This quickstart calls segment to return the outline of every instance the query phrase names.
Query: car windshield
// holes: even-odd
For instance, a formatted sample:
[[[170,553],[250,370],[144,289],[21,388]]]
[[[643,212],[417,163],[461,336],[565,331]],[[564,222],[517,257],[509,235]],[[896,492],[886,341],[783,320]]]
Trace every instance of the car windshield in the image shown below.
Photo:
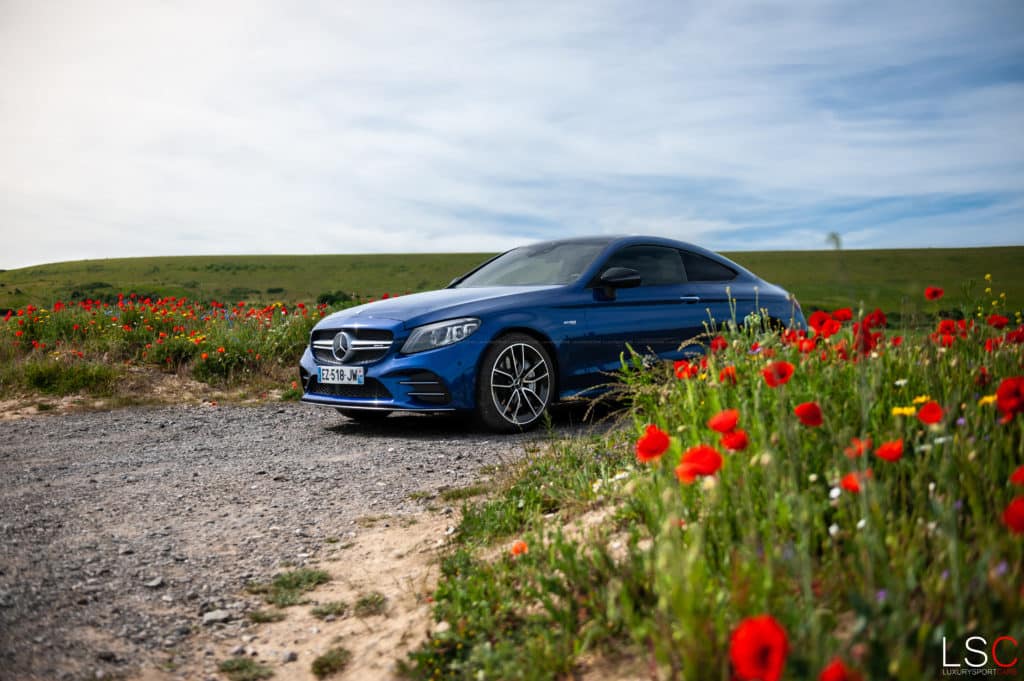
[[[500,286],[561,285],[569,284],[577,280],[607,244],[607,242],[574,241],[567,242],[544,243],[514,249],[499,256],[468,276],[456,285],[457,288]]]

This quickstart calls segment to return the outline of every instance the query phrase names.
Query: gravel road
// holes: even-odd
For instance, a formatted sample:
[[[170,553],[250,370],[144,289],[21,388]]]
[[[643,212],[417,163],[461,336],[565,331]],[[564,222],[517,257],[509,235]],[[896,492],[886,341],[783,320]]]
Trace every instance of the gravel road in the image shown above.
[[[467,485],[477,478],[480,466],[513,462],[547,434],[497,436],[469,429],[463,419],[395,415],[380,427],[355,424],[332,411],[289,402],[253,406],[179,406],[43,416],[0,422],[0,663],[0,679],[82,679],[130,677],[157,650],[163,655],[188,648],[205,615],[221,610],[238,619],[243,606],[238,600],[246,582],[267,580],[285,565],[315,560],[338,540],[359,531],[361,517],[420,512],[426,502],[413,493]],[[555,428],[561,433],[578,431],[563,421]]]

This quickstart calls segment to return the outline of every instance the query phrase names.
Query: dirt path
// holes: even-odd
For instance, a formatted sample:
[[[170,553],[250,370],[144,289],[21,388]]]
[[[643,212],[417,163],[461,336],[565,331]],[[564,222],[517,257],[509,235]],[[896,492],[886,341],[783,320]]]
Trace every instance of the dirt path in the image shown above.
[[[352,654],[344,669],[330,678],[338,681],[372,679],[397,681],[396,663],[422,642],[432,626],[431,597],[438,575],[438,557],[446,545],[456,518],[450,513],[435,511],[380,520],[314,566],[330,574],[332,580],[308,594],[309,603],[284,609],[285,620],[255,625],[242,621],[209,627],[194,636],[191,659],[180,659],[173,672],[151,669],[142,677],[147,681],[166,681],[173,678],[216,678],[216,666],[223,660],[243,656],[272,670],[279,681],[315,681],[311,663],[332,648],[340,647]],[[381,612],[355,613],[359,599],[381,596]],[[318,605],[345,603],[346,609],[336,616],[317,617],[312,613]],[[275,610],[263,604],[264,612]]]
[[[441,489],[465,486],[478,479],[482,466],[506,466],[542,444],[546,433],[505,437],[472,431],[459,419],[399,416],[374,429],[356,425],[333,412],[290,402],[244,407],[196,405],[43,416],[0,422],[0,588],[0,679],[202,678],[233,649],[242,646],[278,667],[278,678],[307,678],[312,655],[339,635],[354,654],[352,667],[375,670],[367,678],[387,678],[392,658],[377,652],[422,634],[418,580],[429,583],[433,553],[455,521],[433,497]],[[353,598],[371,586],[388,597],[387,618],[345,617],[324,623],[293,607],[285,622],[263,625],[254,641],[244,614],[258,605],[258,597],[244,593],[246,583],[269,580],[278,571],[312,565],[328,570],[334,580],[313,593],[315,599]],[[204,616],[219,610],[228,614],[226,623],[204,623]],[[556,426],[556,434],[575,433],[579,429],[564,422]],[[293,662],[282,662],[290,651],[299,657]],[[358,637],[363,629],[375,633],[364,640]]]

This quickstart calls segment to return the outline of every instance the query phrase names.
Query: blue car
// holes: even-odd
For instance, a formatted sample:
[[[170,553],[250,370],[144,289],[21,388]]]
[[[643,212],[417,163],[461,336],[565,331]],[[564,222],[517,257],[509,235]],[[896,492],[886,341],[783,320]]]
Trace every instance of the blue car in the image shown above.
[[[504,252],[452,282],[447,288],[374,302],[334,313],[320,321],[312,330],[310,343],[299,363],[305,402],[337,408],[343,415],[362,420],[379,419],[393,411],[474,413],[486,427],[503,433],[535,426],[553,403],[597,394],[608,387],[610,375],[619,369],[627,343],[637,351],[674,361],[694,348],[680,349],[681,343],[704,332],[709,321],[723,322],[757,313],[782,326],[805,326],[796,298],[722,256],[690,244],[662,238],[630,236],[567,239],[534,244]]]

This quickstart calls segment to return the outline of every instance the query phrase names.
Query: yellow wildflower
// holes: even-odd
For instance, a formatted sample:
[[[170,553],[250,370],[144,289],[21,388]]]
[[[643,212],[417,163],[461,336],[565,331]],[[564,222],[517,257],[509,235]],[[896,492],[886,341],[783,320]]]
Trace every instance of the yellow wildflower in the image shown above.
[[[926,394],[924,395],[920,395],[914,398],[913,401],[914,404],[922,404],[927,402],[931,400],[931,397]]]
[[[986,273],[984,278],[985,278],[986,281],[992,281],[992,276],[990,273]]]
[[[997,401],[997,397],[994,393],[989,395],[986,395],[980,398],[978,401],[979,406],[984,406],[996,403]]]
[[[916,408],[912,406],[908,406],[904,407],[893,407],[891,412],[893,416],[914,416],[916,413]]]

